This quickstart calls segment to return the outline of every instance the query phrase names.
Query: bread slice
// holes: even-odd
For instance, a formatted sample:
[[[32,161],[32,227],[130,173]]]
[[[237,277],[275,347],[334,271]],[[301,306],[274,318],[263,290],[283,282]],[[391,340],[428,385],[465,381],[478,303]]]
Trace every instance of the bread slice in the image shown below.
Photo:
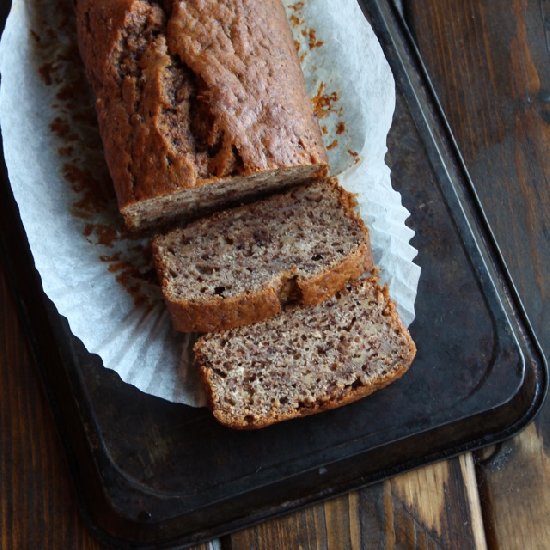
[[[416,350],[414,342],[398,317],[395,306],[389,297],[387,288],[380,288],[375,277],[353,282],[331,299],[312,307],[291,306],[279,316],[261,323],[218,334],[204,335],[195,344],[196,360],[206,387],[210,405],[216,420],[229,427],[240,429],[252,429],[264,427],[277,422],[316,413],[348,404],[381,389],[402,376],[412,363]]]
[[[339,186],[336,180],[324,180],[258,202],[219,213],[153,239],[153,254],[164,295],[176,329],[185,332],[215,332],[260,321],[280,313],[284,303],[316,304],[331,296],[348,282],[373,268],[367,229],[356,213],[354,197]]]

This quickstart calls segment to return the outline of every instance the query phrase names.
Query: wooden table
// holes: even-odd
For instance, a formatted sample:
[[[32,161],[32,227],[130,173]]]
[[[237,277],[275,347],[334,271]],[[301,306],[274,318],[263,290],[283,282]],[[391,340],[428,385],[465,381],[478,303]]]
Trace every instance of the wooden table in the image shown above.
[[[550,357],[550,110],[550,0],[410,0],[404,3],[404,10],[505,259],[546,357]],[[545,406],[535,422],[513,439],[498,446],[412,471],[386,481],[232,535],[211,543],[224,549],[349,548],[550,548],[550,403]],[[0,266],[0,549],[49,548],[53,549],[100,548],[80,519],[67,468],[48,405],[36,373],[26,337],[17,316],[13,297],[7,287],[4,265]]]

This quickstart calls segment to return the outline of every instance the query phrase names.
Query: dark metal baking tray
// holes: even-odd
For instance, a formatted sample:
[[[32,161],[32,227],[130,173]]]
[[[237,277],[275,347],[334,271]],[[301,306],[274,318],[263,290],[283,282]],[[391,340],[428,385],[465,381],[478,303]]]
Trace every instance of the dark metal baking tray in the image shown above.
[[[358,403],[313,417],[288,422],[255,432],[235,432],[218,425],[207,412],[153,398],[124,383],[84,349],[42,291],[4,169],[1,202],[2,245],[20,307],[65,447],[85,516],[96,533],[105,543],[154,548],[199,542],[309,503],[383,478],[412,467],[507,438],[526,424],[541,406],[547,385],[547,369],[474,191],[406,28],[389,0],[365,0],[361,3],[382,44],[397,81],[397,108],[388,144],[393,180],[411,214],[409,222],[416,232],[414,242],[422,272],[416,305],[417,318],[410,329],[419,351],[411,371],[395,385]]]

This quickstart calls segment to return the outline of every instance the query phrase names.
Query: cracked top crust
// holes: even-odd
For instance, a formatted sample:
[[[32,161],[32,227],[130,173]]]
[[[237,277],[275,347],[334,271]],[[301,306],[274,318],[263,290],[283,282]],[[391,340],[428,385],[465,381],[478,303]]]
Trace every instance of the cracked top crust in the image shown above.
[[[222,178],[253,175],[262,172],[305,166],[326,166],[326,155],[318,125],[313,113],[284,9],[279,0],[175,0],[162,3],[142,0],[76,0],[79,45],[90,82],[96,94],[98,119],[106,156],[121,209],[132,203],[202,186]]]

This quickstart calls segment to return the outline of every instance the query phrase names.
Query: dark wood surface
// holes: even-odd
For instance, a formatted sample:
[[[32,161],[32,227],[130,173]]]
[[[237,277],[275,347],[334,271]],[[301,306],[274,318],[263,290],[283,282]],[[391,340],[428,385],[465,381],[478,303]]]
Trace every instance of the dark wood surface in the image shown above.
[[[546,0],[460,0],[417,0],[407,3],[407,14],[431,76],[506,262],[532,324],[547,357],[550,352],[550,3]],[[550,548],[550,406],[548,402],[534,423],[517,437],[499,447],[491,457],[487,451],[477,454],[477,477],[487,542],[491,548]]]
[[[550,181],[550,2],[543,0],[412,0],[404,3],[408,19],[504,257],[547,357],[550,351]],[[222,548],[485,548],[550,548],[550,464],[548,444],[550,437],[550,409],[547,405],[534,423],[514,439],[495,448],[411,471],[379,484],[217,540]],[[7,286],[2,264],[0,278],[0,548],[100,548],[78,515],[77,504],[53,421],[30,356],[28,343],[16,314],[14,300]]]

